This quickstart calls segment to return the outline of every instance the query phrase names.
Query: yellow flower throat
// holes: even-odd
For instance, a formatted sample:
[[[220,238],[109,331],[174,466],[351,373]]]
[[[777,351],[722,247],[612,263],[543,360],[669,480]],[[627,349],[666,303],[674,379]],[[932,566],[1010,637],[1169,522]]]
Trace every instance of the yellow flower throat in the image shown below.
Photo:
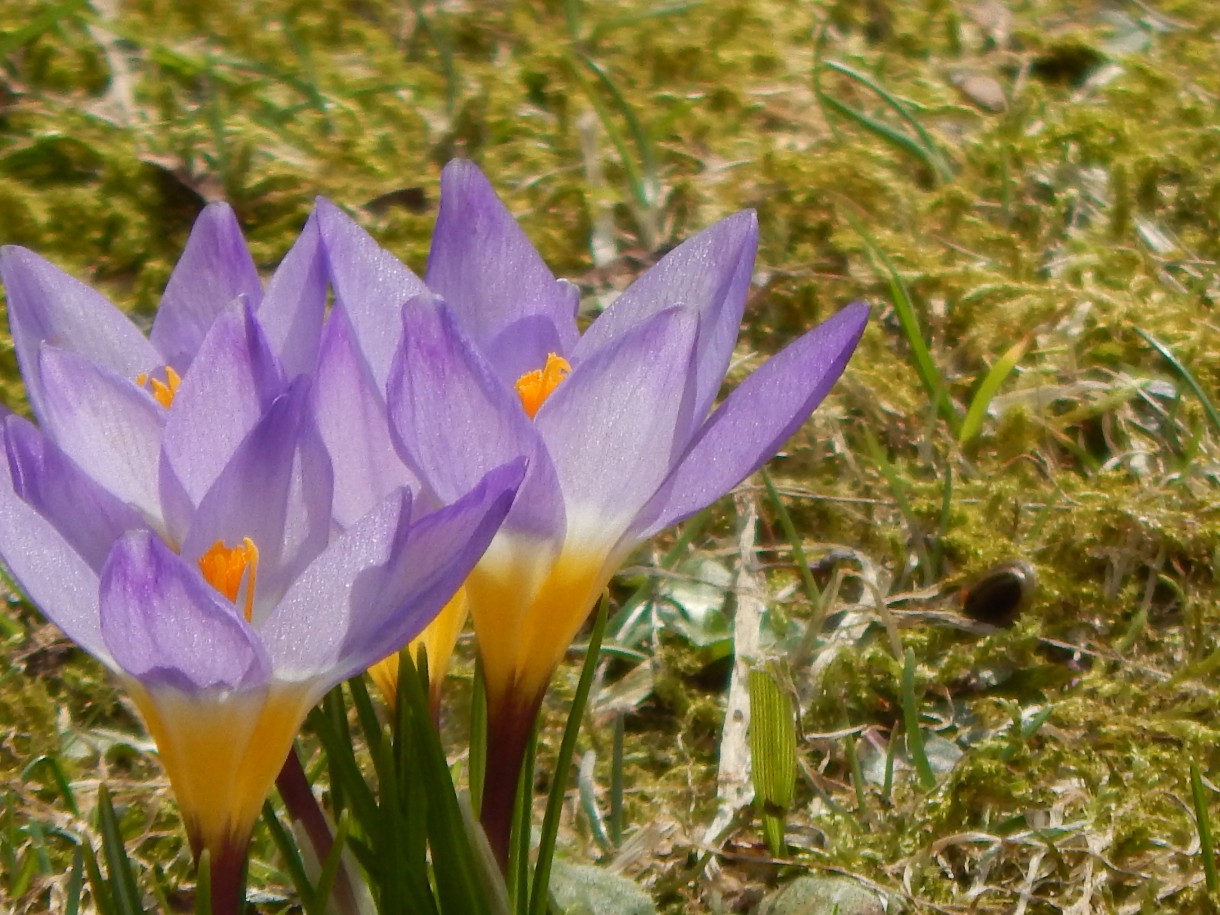
[[[571,372],[571,366],[565,359],[554,353],[549,353],[543,368],[526,372],[514,384],[526,414],[532,419],[545,401]]]

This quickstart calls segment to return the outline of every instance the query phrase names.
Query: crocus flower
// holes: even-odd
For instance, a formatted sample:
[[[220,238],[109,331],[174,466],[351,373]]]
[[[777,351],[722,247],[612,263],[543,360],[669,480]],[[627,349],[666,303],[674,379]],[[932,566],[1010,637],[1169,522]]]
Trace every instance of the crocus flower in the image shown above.
[[[367,240],[334,276],[335,290],[344,301],[362,296],[368,344],[386,384],[389,413],[403,458],[438,498],[453,498],[491,468],[515,456],[528,457],[529,469],[504,526],[465,584],[487,687],[491,752],[483,808],[484,822],[501,861],[506,857],[512,805],[524,744],[550,676],[619,564],[638,544],[721,497],[773,455],[807,418],[843,370],[865,326],[867,306],[851,304],[770,359],[715,406],[733,350],[747,295],[757,243],[757,223],[752,211],[731,216],[676,248],[642,276],[582,333],[578,327],[576,287],[554,277],[480,171],[468,162],[453,162],[443,172],[440,212],[425,276],[426,287]],[[372,330],[405,300],[403,345],[393,354]],[[319,224],[324,238],[336,229],[325,220]]]
[[[27,250],[5,247],[0,257],[14,344],[38,425],[11,414],[0,423],[0,555],[30,599],[73,640],[120,676],[144,716],[177,797],[193,851],[211,853],[215,912],[237,911],[245,850],[253,824],[306,713],[328,689],[414,637],[454,593],[503,520],[523,469],[506,462],[430,513],[421,513],[401,473],[387,469],[373,485],[368,467],[347,473],[335,434],[388,441],[387,430],[363,426],[358,384],[320,392],[319,383],[342,370],[346,320],[341,307],[325,311],[328,259],[313,217],[264,292],[231,210],[213,204],[200,218],[171,277],[148,339],[108,300]]]

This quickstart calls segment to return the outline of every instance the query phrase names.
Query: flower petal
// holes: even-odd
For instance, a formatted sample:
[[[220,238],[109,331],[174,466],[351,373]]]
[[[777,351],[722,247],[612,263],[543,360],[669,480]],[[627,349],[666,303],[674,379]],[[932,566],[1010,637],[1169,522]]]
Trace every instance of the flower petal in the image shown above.
[[[690,310],[676,307],[657,314],[619,336],[579,365],[541,407],[534,421],[555,464],[568,513],[569,528],[580,525],[610,548],[661,485],[686,440],[679,437],[690,407],[692,365],[698,321]]]
[[[738,335],[758,242],[757,219],[753,211],[743,211],[726,218],[677,246],[628,288],[585,332],[575,354],[581,360],[652,315],[674,305],[685,305],[699,314],[699,352],[695,364],[696,394],[691,415],[696,424],[706,416],[721,386]]]
[[[13,488],[19,497],[57,529],[72,548],[95,572],[99,573],[115,540],[127,531],[144,528],[146,524],[138,512],[102,487],[27,420],[11,415],[3,422]]]
[[[200,574],[151,532],[139,531],[126,534],[116,545],[100,576],[100,611],[102,636],[114,659],[126,673],[150,687],[165,686],[188,692],[219,688],[233,689],[250,688],[264,684],[270,676],[270,661],[255,632],[222,597],[205,582]]]
[[[195,561],[219,540],[233,548],[249,537],[260,550],[253,619],[256,623],[272,608],[304,568],[325,548],[331,533],[333,474],[326,448],[308,412],[308,380],[300,377],[271,407],[238,448],[200,503],[182,547],[182,556]]]
[[[286,255],[269,282],[266,294],[256,312],[271,347],[289,378],[313,371],[316,363],[327,295],[326,263],[316,213],[310,216],[297,241]]]
[[[102,486],[140,511],[150,523],[159,525],[161,512],[158,493],[159,453],[165,412],[151,396],[126,378],[120,377],[74,353],[44,344],[39,365],[44,387],[45,431],[59,447]]]
[[[554,328],[559,355],[569,354],[577,338],[576,318],[580,291],[571,284],[556,279],[480,170],[472,162],[457,160],[449,163],[442,172],[440,207],[425,276],[427,286],[446,299],[473,340],[484,352],[505,328],[526,318],[541,317]]]
[[[333,515],[342,528],[355,522],[396,489],[404,486],[416,493],[420,487],[419,481],[399,456],[391,439],[384,401],[374,388],[367,366],[355,350],[348,321],[343,310],[334,310],[324,333],[317,373],[311,396],[318,426],[334,467],[342,470],[335,478]]]
[[[73,641],[112,669],[119,669],[102,638],[98,607],[98,575],[49,521],[16,494],[8,460],[0,459],[0,555],[9,572],[29,599]]]
[[[398,649],[420,633],[456,591],[501,524],[523,472],[523,464],[519,461],[495,470],[462,499],[410,525],[410,495],[405,489],[393,495],[342,534],[300,577],[262,629],[263,638],[275,662],[277,677],[288,680],[324,677],[329,685],[345,679]]]
[[[261,282],[232,209],[224,202],[207,205],[196,221],[180,259],[172,272],[151,330],[150,341],[162,353],[163,361],[184,376],[215,319],[239,296],[251,307],[258,307],[262,297]]]
[[[39,256],[23,248],[7,246],[0,250],[0,274],[6,290],[10,328],[20,366],[36,417],[43,418],[42,386],[38,365],[40,348],[44,343],[73,352],[121,376],[132,378],[163,363],[155,349],[125,315],[102,295],[66,274]]]
[[[200,347],[190,371],[186,374],[167,414],[163,447],[168,464],[193,505],[197,505],[245,437],[264,414],[273,398],[283,391],[281,371],[260,325],[248,305],[238,303],[217,318]]]
[[[399,314],[405,301],[427,293],[424,283],[410,270],[377,244],[369,235],[329,201],[318,198],[316,213],[332,284],[337,302],[349,315],[358,346],[368,362],[379,390],[384,390],[398,343],[401,329]]]
[[[404,342],[393,369],[387,392],[389,412],[400,453],[443,504],[457,500],[494,468],[523,455],[530,459],[530,469],[509,522],[515,527],[562,539],[563,509],[553,469],[533,423],[527,417],[515,392],[506,388],[460,329],[445,305],[429,296],[411,301],[404,311]]]
[[[769,459],[810,415],[842,373],[863,332],[869,311],[865,303],[853,303],[795,341],[748,376],[710,417],[664,486],[636,523],[641,540],[693,514],[722,496]]]

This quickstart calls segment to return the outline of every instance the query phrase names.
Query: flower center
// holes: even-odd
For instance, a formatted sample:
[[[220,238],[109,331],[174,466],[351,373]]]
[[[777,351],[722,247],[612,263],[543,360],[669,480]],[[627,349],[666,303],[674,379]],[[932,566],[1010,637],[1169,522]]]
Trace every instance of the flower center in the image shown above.
[[[544,368],[524,373],[514,384],[526,414],[532,419],[545,401],[571,372],[571,366],[565,359],[554,353],[549,353]]]
[[[243,579],[247,579],[243,611],[247,621],[252,621],[253,601],[259,553],[253,541],[247,537],[237,547],[229,547],[222,540],[218,540],[198,560],[200,571],[207,582],[230,601],[237,605]]]
[[[165,409],[169,409],[181,383],[181,377],[171,366],[164,366],[165,382],[146,373],[140,373],[136,378],[136,384],[142,387],[147,386],[153,396]]]

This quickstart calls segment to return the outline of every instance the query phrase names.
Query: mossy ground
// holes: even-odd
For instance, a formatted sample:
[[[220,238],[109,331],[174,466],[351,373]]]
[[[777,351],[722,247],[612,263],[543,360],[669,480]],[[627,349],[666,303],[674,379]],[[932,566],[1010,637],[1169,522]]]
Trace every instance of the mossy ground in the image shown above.
[[[969,2],[517,2],[40,2],[12,0],[0,25],[0,242],[30,246],[139,314],[150,314],[200,205],[223,197],[239,212],[257,261],[271,269],[321,193],[345,207],[400,257],[421,271],[435,214],[439,165],[457,154],[479,161],[556,272],[581,282],[591,309],[681,238],[747,205],[758,210],[762,247],[739,354],[753,362],[854,298],[873,302],[873,320],[842,382],[770,469],[813,560],[840,544],[870,564],[915,656],[924,730],[957,749],[929,791],[899,759],[888,785],[869,778],[902,728],[901,666],[878,623],[839,643],[803,708],[803,766],[787,864],[760,862],[746,853],[761,835],[748,819],[733,834],[716,878],[700,871],[701,839],[713,812],[725,678],[690,641],[660,631],[647,645],[657,687],[627,715],[627,832],[669,824],[629,870],[669,912],[740,908],[787,873],[806,868],[855,874],[912,911],[1196,911],[1208,905],[1187,767],[1220,773],[1216,681],[1220,664],[1220,432],[1182,375],[1147,340],[1164,343],[1214,403],[1220,391],[1220,127],[1219,11],[1210,0]],[[190,890],[188,858],[160,770],[127,699],[31,609],[13,600],[0,613],[1,898],[13,912],[59,910],[70,836],[87,834],[98,781],[112,786],[144,879]],[[1010,629],[982,633],[949,626],[955,589],[1000,560],[1027,560],[1040,576],[1035,600]],[[745,487],[762,511],[758,545],[777,608],[799,625],[811,615],[773,506],[759,487]],[[947,402],[937,411],[899,317],[887,261],[906,287]],[[836,100],[915,140],[919,133],[877,94],[830,62],[867,74],[904,105],[929,139],[904,143],[835,110]],[[269,839],[257,836],[250,884],[270,890],[259,911],[291,911]],[[735,568],[732,505],[725,504],[691,550]],[[990,369],[1007,353],[1016,360],[973,436],[960,426]],[[4,401],[19,410],[24,399],[10,347],[2,355]],[[850,585],[830,621],[878,615]],[[578,817],[566,840],[573,856],[596,853]],[[590,731],[603,785],[609,738]],[[59,770],[77,807],[55,787]]]

